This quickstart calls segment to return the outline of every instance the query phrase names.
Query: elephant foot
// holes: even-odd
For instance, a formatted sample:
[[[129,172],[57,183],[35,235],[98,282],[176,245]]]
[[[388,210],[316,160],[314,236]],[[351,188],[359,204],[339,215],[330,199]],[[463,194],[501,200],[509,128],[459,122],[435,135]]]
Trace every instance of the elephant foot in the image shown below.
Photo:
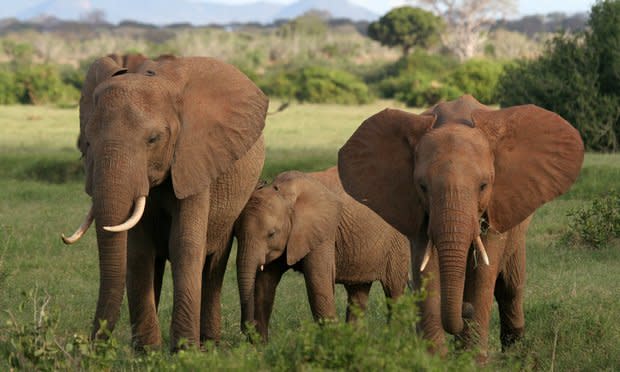
[[[514,344],[518,341],[522,339],[524,335],[524,328],[522,327],[516,328],[512,328],[501,326],[500,338],[502,346],[502,352],[504,352]]]

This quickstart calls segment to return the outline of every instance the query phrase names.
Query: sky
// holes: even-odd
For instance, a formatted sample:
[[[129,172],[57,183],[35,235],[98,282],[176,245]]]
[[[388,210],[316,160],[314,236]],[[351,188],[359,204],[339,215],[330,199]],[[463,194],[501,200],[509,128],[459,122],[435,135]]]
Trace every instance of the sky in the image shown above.
[[[590,9],[595,0],[516,0],[518,3],[519,16],[523,15],[541,13],[548,13],[558,11],[567,13],[584,12]],[[406,0],[348,0],[351,2],[365,7],[373,11],[378,14],[383,14],[393,7],[406,4]],[[204,0],[207,1],[240,4],[252,2],[256,2],[258,0]],[[291,3],[296,0],[262,0],[265,1],[283,3]]]

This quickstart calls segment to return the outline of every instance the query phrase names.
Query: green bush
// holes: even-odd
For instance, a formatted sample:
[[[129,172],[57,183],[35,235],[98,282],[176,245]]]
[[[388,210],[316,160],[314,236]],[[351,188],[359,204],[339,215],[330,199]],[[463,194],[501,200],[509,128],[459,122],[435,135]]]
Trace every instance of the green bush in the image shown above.
[[[477,60],[473,59],[467,61],[459,66],[453,71],[449,75],[446,80],[447,85],[459,90],[464,94],[471,94],[482,103],[489,104],[496,103],[495,91],[500,76],[505,66],[500,62],[489,60]]]
[[[531,61],[521,61],[505,70],[499,81],[497,91],[500,105],[507,106],[532,103],[558,113],[574,125],[580,132],[587,149],[597,151],[617,151],[620,145],[620,67],[620,0],[598,1],[593,7],[589,22],[590,30],[578,36],[557,36],[548,44],[545,52],[539,59]]]
[[[566,237],[570,240],[575,237],[589,245],[596,248],[600,248],[606,245],[614,238],[620,238],[620,192],[613,190],[606,194],[593,200],[590,205],[573,211],[568,214],[571,218],[570,225],[570,230]]]
[[[71,73],[65,68],[62,73],[56,66],[45,64],[5,64],[0,67],[0,104],[13,104],[17,103],[26,104],[47,104],[51,103],[64,104],[77,104],[79,97],[79,90],[78,86],[81,86],[83,79],[76,76],[76,74]]]
[[[376,72],[367,79],[380,96],[387,98],[396,98],[410,106],[423,107],[429,106],[445,100],[453,100],[464,94],[471,94],[483,103],[491,104],[496,102],[496,88],[498,80],[504,69],[504,63],[492,60],[470,60],[462,64],[452,57],[429,54],[425,52],[418,51],[379,72]]]
[[[345,71],[317,66],[295,68],[291,70],[280,71],[260,79],[258,83],[265,93],[269,95],[286,98],[293,98],[300,102],[350,104],[361,104],[370,102],[373,98],[364,82],[353,75]]]
[[[14,75],[8,68],[4,67],[5,68],[0,68],[0,104],[14,104],[19,102],[19,90],[16,84]]]

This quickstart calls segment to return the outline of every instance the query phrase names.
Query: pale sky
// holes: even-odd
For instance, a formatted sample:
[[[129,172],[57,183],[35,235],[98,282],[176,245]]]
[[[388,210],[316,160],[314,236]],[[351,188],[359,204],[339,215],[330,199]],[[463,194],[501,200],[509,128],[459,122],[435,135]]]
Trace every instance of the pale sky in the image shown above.
[[[588,11],[596,0],[517,0],[520,15],[540,13],[548,13],[558,11],[569,13]],[[361,5],[379,14],[383,14],[393,7],[406,4],[406,0],[349,0],[350,2]],[[205,1],[240,4],[251,2],[255,2],[258,0],[205,0]],[[264,0],[270,2],[284,3],[285,4],[294,2],[296,0]]]

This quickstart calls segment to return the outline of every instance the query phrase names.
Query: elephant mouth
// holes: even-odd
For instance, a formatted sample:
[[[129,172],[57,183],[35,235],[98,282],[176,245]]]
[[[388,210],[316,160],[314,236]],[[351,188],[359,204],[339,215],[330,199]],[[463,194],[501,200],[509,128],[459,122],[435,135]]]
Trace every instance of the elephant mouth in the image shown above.
[[[129,230],[135,226],[141,219],[145,209],[146,203],[146,196],[141,196],[135,200],[132,214],[128,219],[119,225],[111,226],[104,226],[103,229],[110,232],[121,232]],[[61,238],[65,244],[70,245],[75,243],[80,240],[92,224],[94,220],[94,215],[93,208],[92,205],[83,222],[73,234],[68,237],[61,233]]]
[[[486,249],[479,234],[473,241],[475,249],[475,252],[479,254],[481,258],[483,263],[487,266],[490,264]],[[431,239],[429,238],[425,251],[422,263],[420,267],[421,273],[425,269],[430,259],[432,251],[435,247]]]

